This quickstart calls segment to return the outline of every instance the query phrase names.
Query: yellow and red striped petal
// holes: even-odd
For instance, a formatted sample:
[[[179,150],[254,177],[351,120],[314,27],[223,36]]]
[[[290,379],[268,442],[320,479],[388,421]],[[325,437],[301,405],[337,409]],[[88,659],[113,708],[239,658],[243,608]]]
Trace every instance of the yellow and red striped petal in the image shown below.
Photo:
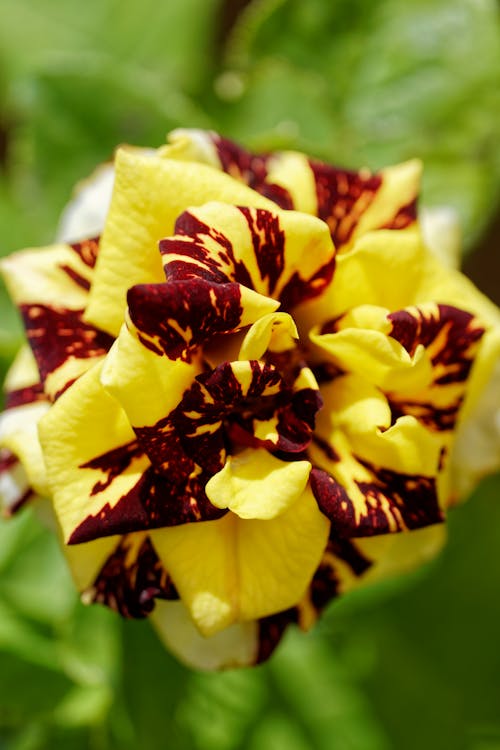
[[[61,244],[39,250],[25,250],[2,261],[2,268],[11,296],[21,311],[28,339],[36,359],[45,393],[53,400],[57,397],[98,359],[103,357],[113,342],[106,333],[84,323],[83,317],[98,251],[98,239],[93,239],[71,245]]]
[[[96,365],[72,385],[51,408],[39,425],[40,438],[44,453],[49,483],[54,501],[55,510],[62,528],[64,540],[87,541],[95,537],[119,532],[107,521],[122,498],[127,496],[136,486],[151,464],[135,443],[135,436],[122,409],[116,401],[104,391],[100,383],[100,365]],[[83,523],[91,524],[93,519],[97,527],[93,533],[82,534],[80,528]],[[106,430],[96,429],[96,421],[106,425]]]
[[[414,416],[431,430],[449,431],[453,429],[466,394],[471,367],[477,356],[485,329],[472,314],[448,305],[428,303],[393,312],[371,306],[362,306],[335,320],[325,323],[319,333],[312,332],[311,338],[315,345],[328,356],[339,370],[354,373],[361,376],[388,394],[393,418],[406,414]]]
[[[311,486],[320,507],[332,522],[332,529],[337,537],[348,538],[402,531],[442,521],[436,481],[440,466],[442,443],[413,417],[401,417],[392,423],[391,412],[377,388],[355,375],[344,375],[321,387],[326,409],[320,414],[309,456],[314,467],[311,473]]]
[[[282,308],[288,309],[305,300],[320,295],[331,280],[334,269],[335,250],[325,225],[314,217],[293,211],[281,212],[245,206],[229,206],[218,203],[210,203],[199,208],[187,211],[178,218],[175,228],[176,236],[163,240],[160,244],[166,276],[169,281],[176,281],[199,278],[219,284],[234,282],[281,302]]]
[[[180,359],[190,362],[200,345],[207,343],[220,334],[234,333],[276,309],[280,303],[234,283],[216,283],[196,278],[179,281],[135,286],[128,291],[128,311],[127,322],[130,329],[144,346],[159,355],[164,355],[173,360]]]
[[[115,164],[115,188],[101,242],[100,252],[86,316],[88,322],[116,336],[124,320],[127,290],[133,285],[161,282],[164,278],[158,247],[159,240],[172,234],[177,217],[190,206],[200,205],[214,199],[225,202],[273,209],[274,205],[258,194],[216,170],[202,164],[184,163],[155,154],[148,155],[121,149],[117,153]]]
[[[158,558],[148,534],[144,531],[119,537],[90,584],[83,589],[82,598],[86,604],[97,602],[105,605],[118,612],[123,616],[136,619],[148,616],[154,608],[157,599],[178,600],[178,595],[168,574]],[[81,544],[78,549],[86,546]]]
[[[282,208],[300,210],[317,216],[328,224],[337,251],[347,251],[357,238],[370,231],[383,228],[401,230],[414,225],[416,221],[416,203],[420,187],[421,163],[415,160],[383,169],[375,174],[366,169],[354,171],[332,166],[296,152],[282,152],[253,154],[239,145],[212,132],[183,129],[170,134],[171,145],[164,152],[172,158],[197,161],[217,167],[272,200]]]

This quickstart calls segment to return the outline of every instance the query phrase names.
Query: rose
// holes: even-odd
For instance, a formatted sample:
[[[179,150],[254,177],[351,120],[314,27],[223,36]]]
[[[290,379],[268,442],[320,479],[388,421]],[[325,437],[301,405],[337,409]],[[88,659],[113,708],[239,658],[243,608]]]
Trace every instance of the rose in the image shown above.
[[[22,313],[34,360],[25,352],[9,374],[7,407],[0,429],[4,449],[2,477],[14,506],[33,492],[52,497],[72,571],[85,601],[99,601],[135,618],[151,614],[165,640],[184,660],[206,668],[252,663],[268,657],[290,621],[307,628],[332,597],[361,583],[416,564],[440,548],[445,510],[457,499],[453,457],[456,434],[467,430],[498,355],[498,312],[459,272],[441,266],[422,243],[415,211],[419,166],[415,161],[374,174],[336,169],[291,152],[256,156],[211,133],[182,131],[157,153],[122,148],[116,156],[114,190],[101,238],[19,252],[2,264],[10,292]],[[96,177],[65,216],[63,230],[94,221],[94,200],[108,191],[110,171]],[[92,231],[101,231],[101,205]]]

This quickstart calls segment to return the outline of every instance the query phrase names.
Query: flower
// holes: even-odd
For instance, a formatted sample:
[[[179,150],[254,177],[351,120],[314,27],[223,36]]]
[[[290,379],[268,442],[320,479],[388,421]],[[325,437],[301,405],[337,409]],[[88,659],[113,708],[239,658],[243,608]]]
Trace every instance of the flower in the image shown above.
[[[455,436],[468,429],[500,352],[499,313],[457,270],[444,267],[424,245],[415,215],[420,164],[411,162],[374,173],[340,170],[293,152],[254,155],[210,132],[176,131],[159,151],[120,148],[115,159],[113,195],[108,209],[110,169],[94,178],[63,218],[61,243],[39,250],[25,249],[2,262],[10,293],[21,312],[32,354],[23,351],[8,377],[6,410],[0,423],[1,479],[10,512],[34,494],[51,496],[68,560],[84,601],[105,603],[127,617],[151,616],[166,643],[186,662],[206,669],[254,663],[267,659],[291,621],[307,629],[336,594],[427,559],[442,544],[445,512],[458,499],[454,455]],[[84,232],[89,223],[101,237],[66,237],[68,232]]]

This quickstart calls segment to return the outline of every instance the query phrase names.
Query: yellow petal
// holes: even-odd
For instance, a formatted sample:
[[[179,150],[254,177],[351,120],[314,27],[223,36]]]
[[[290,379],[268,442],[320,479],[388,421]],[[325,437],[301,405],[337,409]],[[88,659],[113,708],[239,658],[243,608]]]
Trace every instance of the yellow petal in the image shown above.
[[[394,576],[408,573],[433,559],[441,550],[446,542],[447,534],[447,528],[445,524],[435,524],[423,528],[397,534],[382,535],[369,538],[357,539],[355,543],[357,548],[372,564],[360,579],[351,579],[350,584],[345,586],[345,591],[375,582],[385,580]]]
[[[251,288],[263,295],[277,299],[284,295],[290,296],[289,288],[298,284],[309,285],[308,292],[310,297],[319,293],[330,280],[335,251],[326,224],[315,217],[294,211],[281,211],[274,206],[273,211],[260,211],[252,206],[229,206],[215,201],[189,210],[186,234],[193,219],[207,227],[206,231],[198,231],[196,238],[196,257],[190,252],[193,242],[185,233],[162,242],[167,277],[175,279],[175,273],[169,274],[169,263],[183,264],[188,267],[191,275],[213,272],[214,266],[218,275],[229,281],[235,281]],[[240,267],[244,268],[244,278],[241,274]]]
[[[387,317],[388,311],[383,308],[365,305],[355,309],[338,322],[339,330],[334,333],[319,334],[314,328],[310,335],[312,342],[329,355],[339,369],[360,375],[384,390],[397,391],[413,391],[425,388],[432,379],[432,367],[423,346],[418,347],[412,357],[401,343],[387,335],[387,330],[391,325]]]
[[[40,446],[37,429],[38,424],[49,408],[49,404],[45,401],[37,401],[7,410],[0,415],[0,447],[6,448],[18,457],[25,470],[29,485],[39,494],[43,496],[48,494],[47,481],[44,460]]]
[[[40,378],[38,369],[30,347],[25,343],[19,351],[9,369],[4,382],[4,390],[8,393],[35,385],[40,382]]]
[[[0,266],[10,295],[16,305],[44,305],[75,310],[83,309],[87,301],[88,293],[87,288],[92,278],[92,270],[69,245],[63,243],[42,248],[24,250],[2,259]],[[81,283],[75,282],[75,277],[81,279]]]
[[[177,406],[181,399],[182,395],[202,369],[200,362],[187,363],[180,360],[173,361],[164,356],[160,356],[144,346],[130,332],[124,324],[119,335],[104,363],[101,376],[101,381],[105,389],[121,404],[127,415],[132,426],[137,427],[155,424]]]
[[[180,601],[164,601],[158,600],[150,618],[160,638],[181,662],[192,668],[206,670],[216,670],[247,666],[255,663],[258,651],[258,623],[254,621],[236,623],[209,637],[202,636],[195,626],[185,605]]]
[[[121,149],[117,152],[115,184],[111,205],[101,243],[95,278],[92,288],[86,317],[87,321],[116,336],[124,319],[127,289],[136,284],[160,282],[164,280],[158,245],[159,240],[173,233],[175,220],[188,206],[199,205],[211,200],[272,208],[274,204],[222,173],[205,165],[162,158],[158,154],[147,156]]]
[[[303,493],[307,484],[311,466],[308,461],[285,462],[278,459],[264,449],[247,449],[235,456],[228,456],[223,469],[212,477],[206,485],[206,493],[212,504],[221,509],[227,508],[243,519],[255,519],[268,520],[278,517],[292,506]]]
[[[180,595],[200,632],[206,636],[212,635],[233,623],[257,619],[295,605],[302,597],[322,556],[329,530],[329,523],[319,511],[311,492],[308,488],[296,503],[279,517],[269,521],[241,519],[230,512],[219,520],[163,529],[152,532],[155,547],[161,560],[170,573]]]
[[[124,412],[116,400],[105,391],[100,382],[101,365],[96,365],[67,390],[51,408],[40,422],[39,432],[47,469],[48,480],[54,500],[55,508],[66,542],[74,532],[90,515],[96,517],[105,506],[114,507],[119,501],[138,481],[145,469],[150,465],[147,457],[130,455],[122,471],[113,466],[109,475],[105,470],[87,465],[95,459],[111,451],[133,443],[135,436]]]
[[[261,359],[266,351],[282,352],[294,347],[298,336],[298,332],[292,317],[286,313],[272,313],[262,317],[252,325],[246,334],[239,352],[238,358],[244,360]]]
[[[403,163],[384,168],[378,173],[382,180],[381,186],[375,194],[374,199],[361,215],[353,235],[353,239],[367,232],[393,223],[399,211],[415,201],[419,193],[422,168],[422,164],[419,160],[415,159]],[[398,228],[397,223],[394,228]]]
[[[313,173],[310,168],[308,158],[303,154],[296,152],[277,152],[271,156],[267,164],[268,171],[266,181],[283,187],[291,196],[295,210],[307,213],[316,216],[318,209],[317,191]]]

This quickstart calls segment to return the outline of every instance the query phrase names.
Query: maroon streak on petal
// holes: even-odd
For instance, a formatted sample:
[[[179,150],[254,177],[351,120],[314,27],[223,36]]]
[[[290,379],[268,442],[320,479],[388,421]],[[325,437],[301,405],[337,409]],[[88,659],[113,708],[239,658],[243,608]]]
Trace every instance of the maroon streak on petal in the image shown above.
[[[86,468],[100,471],[105,474],[105,478],[97,482],[92,489],[91,495],[95,495],[107,489],[115,479],[129,468],[133,460],[140,458],[144,455],[144,451],[136,440],[118,447],[96,457],[78,467],[85,470]]]
[[[93,584],[84,594],[85,601],[97,602],[107,606],[128,618],[143,618],[150,614],[155,604],[155,599],[174,600],[179,598],[173,583],[160,561],[149,539],[145,538],[138,550],[134,538],[126,535],[120,541],[114,551],[106,561]]]
[[[73,282],[88,292],[90,290],[91,284],[89,280],[81,275],[75,270],[68,265],[62,265],[58,266],[73,280]]]
[[[407,398],[398,400],[389,396],[388,400],[391,411],[391,423],[394,424],[398,418],[407,415],[413,416],[429,429],[439,432],[453,430],[455,426],[460,408],[463,402],[463,397],[457,398],[452,405],[446,407],[438,406],[432,402],[418,401]]]
[[[98,236],[93,238],[87,239],[80,242],[70,244],[70,246],[83,262],[90,268],[94,268],[96,263],[99,249],[99,243],[100,239]]]
[[[191,350],[218,334],[238,331],[242,315],[241,296],[238,284],[214,284],[201,279],[191,279],[186,281],[167,282],[159,284],[149,284],[133,286],[128,292],[128,302],[130,318],[136,328],[139,339],[146,347],[160,355],[166,354],[170,359],[191,360]]]
[[[284,187],[267,181],[268,171],[268,163],[272,156],[268,154],[253,154],[247,151],[237,144],[229,140],[214,134],[212,139],[216,149],[222,169],[234,178],[242,181],[261,194],[273,201],[283,209],[294,209],[292,197]]]
[[[185,210],[176,221],[175,230],[176,237],[160,241],[160,251],[165,260],[164,270],[168,281],[178,281],[193,278],[200,278],[210,282],[222,284],[236,282],[252,289],[253,285],[250,275],[244,263],[236,258],[232,243],[221,231],[203,222],[190,212]],[[184,256],[184,260],[169,260],[172,255]]]
[[[2,515],[6,518],[10,518],[22,508],[30,500],[35,498],[35,494],[30,486],[24,490],[19,489],[16,496],[10,498],[10,503],[2,508]],[[0,448],[0,474],[7,474],[19,466],[20,462],[17,456],[9,450],[5,448]]]
[[[405,414],[414,416],[431,430],[438,431],[448,431],[454,428],[460,408],[465,396],[467,382],[477,349],[485,331],[470,313],[448,305],[437,305],[434,310],[417,309],[403,310],[391,313],[388,317],[392,324],[390,336],[400,342],[412,356],[420,344],[426,348],[433,367],[433,381],[422,395],[416,394],[411,397],[401,397],[396,392],[388,395],[393,420]],[[447,399],[439,396],[440,388],[444,394],[444,387],[451,384],[462,385],[462,389],[455,390],[453,396]]]
[[[211,504],[206,496],[204,488],[209,476],[189,477],[183,487],[174,486],[166,477],[159,475],[151,465],[143,473],[135,485],[112,506],[108,503],[95,515],[88,515],[71,534],[68,544],[77,544],[93,540],[101,537],[170,526],[205,520],[212,520],[222,517],[227,511],[217,509]]]
[[[38,401],[47,400],[41,382],[33,385],[6,392],[5,397],[5,409],[14,408]]]
[[[170,461],[171,470],[160,473],[151,466],[144,471],[135,484],[126,494],[119,498],[112,508],[108,502],[96,515],[90,515],[75,529],[68,543],[74,544],[92,540],[99,537],[144,530],[221,517],[224,513],[211,504],[205,494],[204,488],[211,474],[201,471],[180,447],[176,452],[169,453],[175,441],[165,440],[166,448],[165,452]],[[140,428],[138,440],[119,447],[84,463],[78,468],[100,470],[105,477],[95,483],[91,493],[93,497],[107,489],[119,475],[127,471],[134,460],[140,458],[150,451],[154,458],[155,450],[160,454],[163,449],[164,434],[160,426],[154,436],[154,428]],[[160,446],[156,447],[154,441],[155,436]]]
[[[365,497],[365,510],[357,514],[353,503],[345,489],[326,472],[315,467],[311,472],[311,487],[320,509],[332,521],[332,529],[337,538],[353,538],[388,533],[394,530],[414,529],[441,522],[443,517],[438,504],[436,487],[434,478],[415,475],[400,474],[391,470],[375,467],[367,462],[356,459],[373,474],[373,480],[365,482],[356,481],[358,488]],[[388,511],[383,507],[389,503]]]
[[[318,435],[313,435],[312,441],[325,455],[329,460],[337,462],[340,461],[340,457],[336,450],[331,446],[329,442]]]
[[[388,223],[381,227],[381,229],[395,229],[397,230],[404,229],[413,224],[417,218],[417,197],[405,205],[401,207]]]
[[[432,352],[431,357],[432,364],[449,368],[447,373],[439,378],[435,383],[442,384],[465,381],[468,377],[475,353],[476,346],[485,331],[470,313],[452,306],[438,304],[435,313],[417,308],[416,313],[406,310],[402,310],[389,314],[388,318],[392,324],[392,329],[389,335],[399,341],[412,356],[419,344],[429,349],[439,336],[445,340],[440,341],[436,352]]]
[[[109,349],[114,339],[106,333],[94,327],[83,322],[83,310],[74,310],[38,304],[22,304],[20,308],[29,341],[39,369],[42,382],[70,358],[86,359],[104,355]]]
[[[281,309],[287,311],[291,310],[296,306],[301,303],[314,298],[320,295],[330,283],[333,277],[336,262],[334,256],[330,261],[325,264],[316,271],[313,276],[307,279],[302,278],[298,272],[294,273],[280,292]]]
[[[99,236],[76,243],[72,243],[68,245],[78,257],[89,269],[93,269],[96,263],[99,247]],[[61,265],[60,267],[77,285],[86,290],[89,290],[91,285],[90,281],[79,273],[69,265]]]
[[[4,448],[0,448],[0,473],[8,471],[14,467],[15,465],[19,464],[19,459],[9,450]]]
[[[339,585],[340,581],[336,567],[336,557],[348,565],[356,576],[360,576],[371,567],[372,563],[361,554],[353,542],[347,539],[337,539],[332,531],[323,558],[314,576],[309,589],[309,598],[318,615],[332,599],[336,597],[339,592]]]
[[[238,207],[247,222],[251,236],[255,256],[261,279],[267,281],[267,295],[272,297],[278,281],[285,268],[285,234],[280,225],[279,217],[271,212],[261,209],[251,209],[247,207]]]
[[[316,467],[312,467],[310,477],[311,489],[321,511],[328,519],[332,521],[332,526],[338,535],[338,529],[335,525],[340,522],[342,528],[355,528],[355,515],[353,505],[344,487],[340,484],[327,472]],[[347,533],[343,536],[350,536]]]
[[[299,616],[298,609],[295,607],[289,609],[261,619],[258,622],[258,651],[256,663],[261,663],[267,660],[273,652],[280,641],[285,631],[290,624],[298,622]]]
[[[315,178],[318,209],[318,216],[328,224],[334,244],[337,249],[349,242],[360,218],[373,201],[376,194],[382,183],[382,177],[367,172],[357,172],[338,168],[316,161],[310,161],[310,167]]]

